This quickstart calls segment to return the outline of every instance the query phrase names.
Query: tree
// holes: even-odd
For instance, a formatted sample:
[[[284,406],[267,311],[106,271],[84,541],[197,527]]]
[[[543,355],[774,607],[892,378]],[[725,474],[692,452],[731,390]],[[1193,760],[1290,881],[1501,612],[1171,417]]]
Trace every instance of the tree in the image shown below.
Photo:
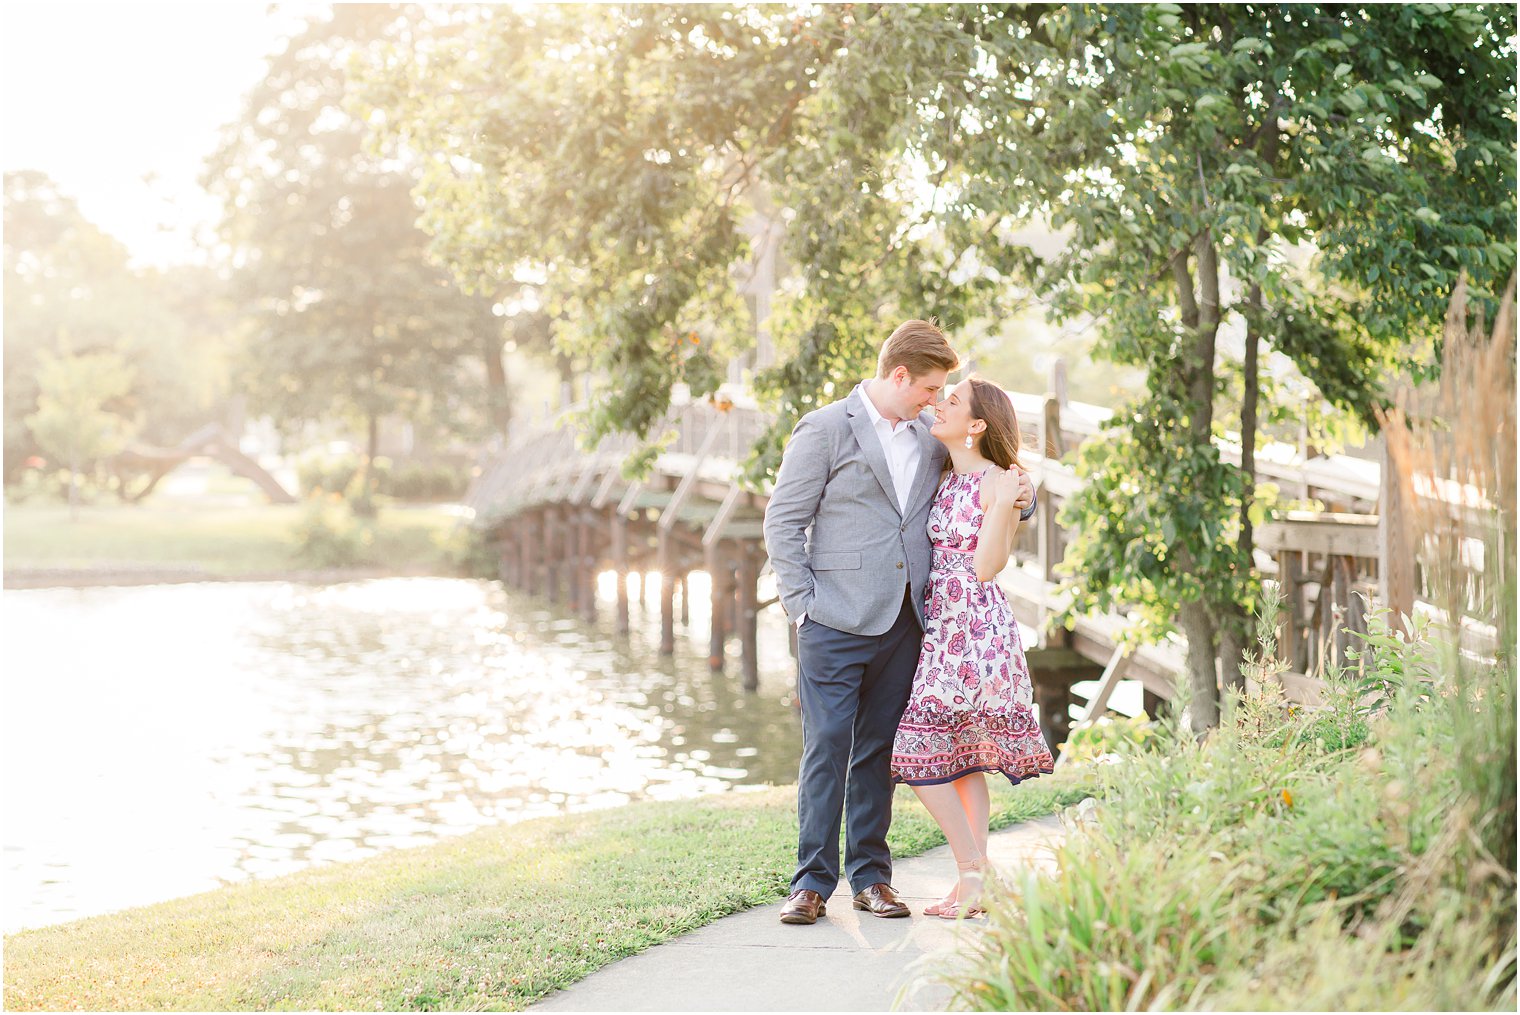
[[[369,76],[389,134],[434,155],[421,184],[436,248],[462,271],[500,280],[535,272],[551,307],[569,307],[558,341],[594,353],[608,375],[592,429],[647,433],[661,419],[673,381],[702,385],[715,372],[681,345],[681,337],[726,318],[731,278],[748,253],[737,223],[759,194],[782,209],[792,265],[774,324],[789,356],[755,383],[781,416],[753,462],[753,477],[773,469],[791,421],[869,370],[873,350],[896,318],[935,314],[953,331],[969,321],[1006,318],[1034,291],[1057,320],[1091,319],[1099,356],[1145,371],[1147,389],[1081,457],[1087,490],[1068,508],[1084,534],[1072,548],[1074,609],[1138,608],[1152,636],[1178,625],[1189,639],[1194,726],[1217,721],[1219,656],[1229,683],[1237,673],[1252,578],[1255,438],[1262,412],[1261,356],[1288,361],[1338,411],[1370,423],[1384,373],[1402,364],[1429,371],[1444,301],[1463,270],[1490,304],[1514,264],[1514,9],[1502,6],[1178,5],[839,5],[804,14],[772,7],[618,5],[589,11],[494,9],[421,27]],[[1216,445],[1224,415],[1239,419],[1241,463],[1225,462]],[[1018,240],[1028,225],[1065,236],[1062,250],[1040,254]],[[1222,333],[1240,333],[1244,355],[1233,364],[1219,348]]]
[[[420,210],[409,192],[415,177],[402,159],[366,146],[366,125],[348,111],[348,61],[376,43],[402,12],[387,5],[334,6],[329,19],[316,14],[282,52],[269,59],[269,70],[207,164],[206,183],[226,204],[221,233],[232,257],[234,289],[253,325],[240,376],[253,405],[288,429],[313,420],[350,419],[366,434],[365,476],[377,451],[379,420],[391,412],[471,437],[504,422],[505,398],[487,398],[487,384],[506,385],[501,369],[502,329],[487,297],[465,295],[426,256],[426,238],[415,225]]]
[[[1263,342],[1287,356],[1327,399],[1370,422],[1381,371],[1398,363],[1427,366],[1446,296],[1464,268],[1493,296],[1514,265],[1513,9],[1504,8],[1187,7],[1045,7],[1023,33],[983,35],[977,45],[995,65],[1001,101],[978,104],[982,129],[966,140],[966,201],[958,225],[1038,215],[1072,236],[1061,256],[1022,268],[1061,316],[1092,315],[1108,357],[1146,368],[1147,392],[1126,414],[1129,425],[1083,455],[1089,485],[1069,510],[1083,534],[1074,549],[1076,609],[1139,604],[1161,628],[1175,615],[1189,642],[1195,729],[1216,722],[1215,655],[1219,647],[1227,682],[1238,676],[1252,579],[1253,458],[1260,398],[1258,371]],[[1215,447],[1220,329],[1233,322],[1245,332],[1240,466],[1225,463]],[[1304,241],[1319,252],[1306,272],[1287,254]],[[988,249],[986,259],[1013,275],[1022,265]]]
[[[69,471],[69,501],[71,516],[77,515],[78,476],[87,469],[93,470],[104,457],[123,451],[135,428],[132,422],[109,407],[127,394],[132,385],[132,371],[121,355],[113,352],[95,352],[64,356],[42,353],[38,378],[37,409],[25,421],[43,451],[66,465]]]
[[[43,450],[27,420],[37,410],[44,362],[97,354],[117,356],[128,368],[131,384],[114,398],[112,410],[135,420],[135,432],[149,442],[173,443],[222,414],[226,389],[226,353],[232,327],[217,280],[202,269],[139,270],[131,267],[126,249],[83,217],[75,203],[41,172],[6,173],[4,222],[5,482],[14,482],[25,459]]]

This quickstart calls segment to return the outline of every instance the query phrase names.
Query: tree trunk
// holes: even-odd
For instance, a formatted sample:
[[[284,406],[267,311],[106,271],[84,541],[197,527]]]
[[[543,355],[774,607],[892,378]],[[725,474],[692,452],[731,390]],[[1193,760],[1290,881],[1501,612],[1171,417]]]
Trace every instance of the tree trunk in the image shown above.
[[[1244,480],[1240,513],[1239,559],[1248,572],[1254,569],[1254,528],[1251,518],[1256,479],[1254,458],[1257,435],[1260,397],[1259,359],[1265,313],[1261,283],[1257,281],[1252,284],[1247,297],[1246,325],[1241,414],[1241,468]],[[1253,634],[1247,613],[1237,602],[1223,605],[1220,620],[1220,654],[1222,685],[1243,692],[1245,688],[1245,654],[1252,641]],[[1260,155],[1270,170],[1277,163],[1280,147],[1280,136],[1275,124],[1276,87],[1268,87],[1266,110],[1261,128]],[[1255,235],[1258,248],[1268,239],[1268,230],[1262,226]]]
[[[1209,447],[1212,439],[1215,350],[1220,319],[1218,255],[1210,234],[1206,232],[1195,242],[1193,252],[1197,268],[1197,296],[1183,254],[1173,263],[1183,321],[1194,330],[1194,340],[1182,367],[1188,408],[1188,438],[1193,447]],[[1218,630],[1215,617],[1222,604],[1202,598],[1183,603],[1178,618],[1188,643],[1189,705],[1190,727],[1197,734],[1219,725],[1219,693],[1215,650]],[[1190,554],[1179,554],[1179,565],[1185,573],[1194,571]]]
[[[1244,669],[1246,654],[1251,641],[1248,618],[1245,612],[1235,606],[1220,620],[1218,638],[1222,689],[1232,689],[1243,694],[1246,687],[1246,679]]]
[[[378,454],[378,416],[372,412],[367,419],[367,441],[366,452],[361,461],[358,479],[359,491],[351,506],[355,514],[365,517],[373,517],[376,513],[374,498],[374,462]]]
[[[1259,355],[1263,309],[1261,288],[1258,282],[1249,291],[1243,368],[1244,387],[1241,411],[1241,467],[1244,478],[1240,514],[1239,556],[1243,566],[1249,570],[1254,567],[1254,529],[1251,516],[1256,478],[1254,460],[1258,421],[1259,391]],[[1220,620],[1220,662],[1223,687],[1245,691],[1244,662],[1251,639],[1248,615],[1238,604],[1231,603],[1224,607]]]
[[[1188,642],[1187,665],[1189,687],[1188,704],[1189,727],[1196,734],[1201,735],[1219,724],[1219,700],[1215,648],[1215,626],[1207,604],[1200,600],[1182,603],[1179,617],[1180,625]]]
[[[77,456],[71,454],[69,465],[69,483],[68,500],[70,517],[71,521],[77,521],[78,512],[77,485],[78,465]]]
[[[505,338],[501,324],[493,316],[484,331],[484,347],[483,352],[487,378],[487,401],[488,417],[498,432],[505,438],[510,428],[511,412],[503,354]]]

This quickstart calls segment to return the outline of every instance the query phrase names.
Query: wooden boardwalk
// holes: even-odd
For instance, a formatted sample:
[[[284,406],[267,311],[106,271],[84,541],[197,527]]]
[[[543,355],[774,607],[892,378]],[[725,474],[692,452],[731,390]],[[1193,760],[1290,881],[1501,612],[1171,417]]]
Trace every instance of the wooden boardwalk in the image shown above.
[[[775,599],[760,600],[760,580],[768,569],[761,528],[768,492],[746,490],[735,481],[739,466],[769,420],[739,393],[714,402],[678,400],[667,422],[676,435],[645,481],[629,482],[620,473],[632,441],[608,438],[591,453],[578,449],[572,409],[543,425],[520,428],[490,460],[467,496],[478,526],[489,532],[505,583],[594,617],[597,573],[611,569],[617,576],[616,624],[621,632],[628,629],[631,573],[660,573],[661,650],[673,652],[677,623],[688,623],[687,576],[698,570],[711,576],[710,664],[722,669],[730,640],[737,639],[741,681],[747,689],[757,686],[757,613],[777,605]],[[1389,568],[1390,546],[1406,545],[1398,531],[1409,511],[1395,499],[1392,512],[1378,512],[1388,499],[1379,462],[1339,455],[1307,457],[1294,448],[1269,443],[1256,452],[1258,482],[1276,482],[1286,497],[1323,503],[1325,512],[1286,514],[1257,529],[1257,567],[1280,582],[1286,599],[1280,642],[1291,671],[1282,678],[1290,696],[1310,702],[1318,696],[1316,674],[1346,659],[1353,632],[1366,630],[1365,596],[1397,604],[1405,614],[1424,607],[1416,602],[1417,573],[1413,561]],[[1082,487],[1069,461],[1074,450],[1103,429],[1111,413],[1052,394],[1011,393],[1028,444],[1020,457],[1040,490],[1040,510],[1020,531],[1014,557],[1000,578],[1019,620],[1039,633],[1028,652],[1037,698],[1052,745],[1066,740],[1073,704],[1083,707],[1089,720],[1101,715],[1118,680],[1138,680],[1150,713],[1172,696],[1187,647],[1180,639],[1130,648],[1124,637],[1132,622],[1120,613],[1079,618],[1069,632],[1049,622],[1066,604],[1057,570],[1073,535],[1058,523],[1059,506]],[[1098,679],[1100,689],[1089,699],[1072,693],[1072,684]],[[1223,456],[1239,461],[1239,449],[1222,443]]]

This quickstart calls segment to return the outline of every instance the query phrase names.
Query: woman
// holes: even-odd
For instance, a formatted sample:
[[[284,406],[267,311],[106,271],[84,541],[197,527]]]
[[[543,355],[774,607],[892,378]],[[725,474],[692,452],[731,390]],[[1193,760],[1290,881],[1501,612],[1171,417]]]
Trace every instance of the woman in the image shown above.
[[[1020,488],[1017,455],[1020,434],[1010,399],[998,386],[974,376],[958,384],[936,408],[936,423],[930,432],[950,449],[943,477],[927,524],[934,551],[926,596],[924,638],[908,704],[896,733],[892,762],[892,780],[909,784],[945,833],[960,871],[957,883],[939,903],[925,907],[925,914],[949,918],[978,915],[987,845],[990,804],[985,772],[1000,772],[1014,782],[1053,771],[1053,760],[1031,711],[1032,687],[1017,626],[1003,590],[993,581],[1009,559],[1020,521],[1014,502]]]

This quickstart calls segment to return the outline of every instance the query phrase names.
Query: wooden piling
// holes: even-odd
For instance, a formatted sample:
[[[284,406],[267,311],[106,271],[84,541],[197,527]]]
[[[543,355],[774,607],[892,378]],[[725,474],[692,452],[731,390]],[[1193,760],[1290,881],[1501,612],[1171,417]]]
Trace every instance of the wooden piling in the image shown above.
[[[1411,519],[1414,500],[1411,481],[1399,468],[1399,464],[1389,452],[1385,436],[1381,467],[1381,483],[1378,522],[1379,552],[1379,592],[1384,604],[1390,611],[1388,619],[1391,626],[1399,630],[1404,630],[1403,617],[1413,615],[1415,592],[1415,537]]]
[[[580,551],[579,566],[582,595],[579,611],[580,616],[588,622],[594,622],[596,618],[597,584],[597,567],[601,554],[601,545],[591,511],[584,508],[576,508],[576,516],[580,533],[579,546]]]
[[[1300,552],[1284,549],[1277,556],[1279,590],[1282,597],[1279,633],[1278,658],[1288,663],[1291,668],[1299,669],[1299,650],[1302,639],[1300,631],[1303,597],[1300,562]]]
[[[539,575],[540,559],[540,549],[543,545],[541,528],[537,512],[530,511],[521,516],[520,526],[522,534],[520,544],[523,561],[520,588],[531,595],[539,595],[541,587]]]
[[[705,567],[710,577],[711,588],[710,599],[710,619],[709,666],[714,671],[720,671],[724,666],[725,643],[728,626],[729,603],[733,596],[728,568],[723,558],[721,543],[704,547]]]
[[[759,566],[754,554],[748,547],[741,547],[738,558],[737,588],[740,604],[740,620],[738,630],[741,643],[741,684],[746,691],[755,691],[758,686],[758,646],[757,627],[758,605],[757,583]]]
[[[616,596],[615,629],[618,634],[625,635],[630,632],[629,598],[630,564],[629,560],[628,533],[629,523],[626,515],[613,510],[611,520],[611,554],[616,573]]]
[[[673,538],[669,532],[663,528],[658,531],[657,552],[657,563],[660,576],[660,654],[671,656],[674,652],[674,636],[675,608],[674,599],[676,582]]]

